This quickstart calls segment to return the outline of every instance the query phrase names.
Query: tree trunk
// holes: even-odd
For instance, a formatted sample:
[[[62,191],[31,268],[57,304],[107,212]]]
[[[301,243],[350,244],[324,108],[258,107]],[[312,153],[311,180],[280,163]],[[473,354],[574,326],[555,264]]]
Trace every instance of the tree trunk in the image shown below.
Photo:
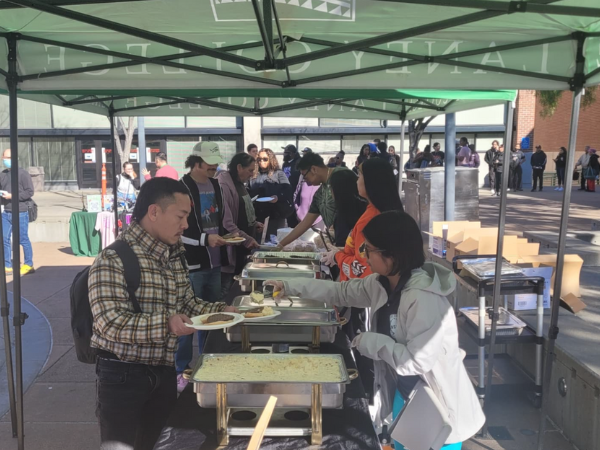
[[[409,149],[410,160],[412,161],[414,159],[417,147],[420,140],[426,128],[429,124],[436,116],[431,116],[425,120],[425,118],[409,120],[408,123]]]
[[[128,126],[126,127],[122,117],[115,117],[115,144],[118,156],[121,164],[129,160],[130,158],[131,147],[136,127],[134,126],[135,117],[129,117]],[[125,137],[124,146],[121,137],[123,133]],[[121,127],[122,133],[119,131]]]

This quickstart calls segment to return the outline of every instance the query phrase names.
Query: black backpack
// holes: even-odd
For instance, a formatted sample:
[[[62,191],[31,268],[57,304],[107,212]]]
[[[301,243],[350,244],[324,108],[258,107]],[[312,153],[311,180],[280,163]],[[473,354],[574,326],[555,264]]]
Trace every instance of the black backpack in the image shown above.
[[[70,291],[71,315],[71,326],[78,360],[84,363],[92,364],[96,362],[97,349],[91,347],[93,317],[89,300],[88,279],[90,267],[77,274],[72,284]],[[121,240],[117,240],[106,248],[114,250],[122,261],[124,269],[124,275],[130,300],[136,313],[142,312],[134,292],[140,285],[140,268],[138,258],[127,242]]]

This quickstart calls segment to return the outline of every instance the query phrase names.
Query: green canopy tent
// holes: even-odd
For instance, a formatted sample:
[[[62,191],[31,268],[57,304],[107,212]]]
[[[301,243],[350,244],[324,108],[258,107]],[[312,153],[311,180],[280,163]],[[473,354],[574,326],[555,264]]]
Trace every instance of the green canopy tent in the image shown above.
[[[232,0],[165,0],[114,2],[75,0],[0,0],[0,36],[6,40],[0,50],[0,88],[10,93],[11,145],[17,149],[17,95],[37,97],[52,96],[63,105],[92,99],[112,117],[120,112],[116,102],[140,96],[161,98],[162,107],[181,103],[180,97],[191,98],[195,89],[222,90],[217,99],[247,97],[246,93],[237,96],[233,91],[266,88],[281,92],[281,99],[317,100],[324,106],[350,98],[339,94],[348,89],[365,92],[354,100],[383,99],[376,92],[393,89],[570,89],[575,92],[566,173],[573,169],[579,107],[584,87],[600,84],[600,10],[596,0],[542,0],[520,1],[498,0]],[[547,363],[544,387],[547,393],[555,338],[571,189],[569,184],[564,192]],[[21,373],[17,357],[17,411],[19,448],[24,448]],[[500,204],[498,254],[502,254],[508,176],[505,172]],[[21,353],[21,303],[15,302],[17,356]],[[322,103],[323,97],[297,95],[303,88],[333,91],[327,102]],[[497,257],[494,310],[498,311],[500,261]],[[512,141],[512,114],[508,115],[506,142]],[[20,279],[17,273],[14,280],[14,297],[20,300]],[[490,384],[494,354],[490,354],[487,389]],[[18,168],[17,151],[12,154],[12,166]],[[15,224],[14,245],[18,251],[18,228]],[[492,327],[492,343],[496,334],[496,320]],[[15,252],[15,265],[19,265],[19,251]],[[14,177],[13,192],[19,181]]]

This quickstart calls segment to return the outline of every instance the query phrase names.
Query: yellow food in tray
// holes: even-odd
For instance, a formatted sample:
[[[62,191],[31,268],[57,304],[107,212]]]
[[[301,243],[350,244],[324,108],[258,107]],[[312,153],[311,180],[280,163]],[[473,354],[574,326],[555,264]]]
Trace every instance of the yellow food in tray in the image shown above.
[[[263,293],[258,291],[253,291],[250,295],[251,298],[254,303],[259,304],[263,304],[264,302],[264,297],[265,297]]]
[[[271,316],[275,314],[275,312],[272,308],[268,306],[263,306],[265,307],[255,308],[249,310],[244,314],[246,318],[255,318],[260,317]]]

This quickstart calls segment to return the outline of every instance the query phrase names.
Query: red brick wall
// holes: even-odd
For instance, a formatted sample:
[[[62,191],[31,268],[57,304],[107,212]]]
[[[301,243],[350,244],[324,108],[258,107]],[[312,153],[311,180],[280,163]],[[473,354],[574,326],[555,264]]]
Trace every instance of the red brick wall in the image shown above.
[[[524,149],[531,151],[534,147],[534,131],[536,124],[536,102],[535,91],[531,90],[521,90],[518,95],[514,120],[515,120],[515,132],[513,136],[513,144],[520,143],[523,138],[528,137],[530,138],[530,144],[529,149]]]
[[[551,117],[543,118],[539,115],[541,108],[536,100],[535,141],[534,145],[542,145],[542,148],[550,155],[555,155],[559,147],[563,146],[568,148],[570,119],[571,115],[572,92],[566,90],[561,97],[557,108],[555,112]],[[589,107],[580,111],[579,124],[577,136],[576,153],[576,159],[582,152],[584,147],[588,145],[600,151],[600,97],[597,92],[597,100]],[[552,165],[549,168],[554,169]]]

